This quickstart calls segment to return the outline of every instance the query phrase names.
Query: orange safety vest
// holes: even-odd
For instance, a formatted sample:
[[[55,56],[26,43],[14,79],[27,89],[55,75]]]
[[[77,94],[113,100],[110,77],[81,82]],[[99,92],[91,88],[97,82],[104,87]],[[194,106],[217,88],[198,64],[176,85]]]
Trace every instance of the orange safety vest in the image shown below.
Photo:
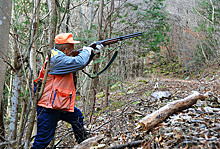
[[[56,75],[52,75],[48,74],[47,80],[45,86],[43,94],[41,98],[38,102],[38,106],[42,106],[42,107],[65,111],[74,112],[75,100],[76,95],[75,90],[74,78],[72,73],[67,73],[69,74]],[[33,81],[35,81],[35,82],[40,78],[44,79],[43,78],[44,76],[46,63],[45,62],[40,72],[39,78]]]

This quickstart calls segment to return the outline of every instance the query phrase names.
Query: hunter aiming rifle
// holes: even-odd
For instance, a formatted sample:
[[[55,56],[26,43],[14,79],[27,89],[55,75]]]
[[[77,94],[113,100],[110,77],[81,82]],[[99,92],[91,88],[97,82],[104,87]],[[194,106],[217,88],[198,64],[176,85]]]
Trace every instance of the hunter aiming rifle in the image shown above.
[[[130,34],[122,36],[121,36],[114,38],[107,39],[95,42],[89,45],[89,47],[92,47],[94,49],[98,49],[97,46],[101,46],[100,45],[105,47],[105,46],[116,43],[123,40],[139,36],[143,35],[142,34],[142,32],[137,32],[139,33]],[[92,76],[83,70],[81,71],[84,72],[89,78],[93,78],[92,79],[96,77],[102,73],[107,69],[109,68],[109,67],[115,59],[117,55],[119,50],[121,47],[121,43],[120,43],[118,48],[113,55],[111,59],[104,69],[99,72],[96,74]],[[39,97],[37,97],[38,101],[42,95],[43,92],[44,86],[43,89],[40,91],[42,84],[43,83],[45,85],[46,82],[43,82],[42,81],[42,79],[38,79],[40,80],[34,82],[34,92],[35,94],[40,92],[42,94],[37,96]],[[67,54],[71,56],[76,56],[83,50],[81,49],[79,50],[74,50]],[[49,69],[46,69],[46,74],[48,73]],[[46,80],[46,76],[45,79],[43,80]],[[50,60],[49,58],[48,60]],[[47,68],[49,68],[48,66]]]
[[[89,47],[93,48],[94,49],[99,49],[98,46],[104,47],[108,45],[116,43],[123,40],[139,36],[143,35],[142,34],[142,32],[137,32],[139,33],[135,33],[126,35],[113,38],[103,40],[95,42],[89,45]],[[112,63],[115,59],[117,55],[120,48],[121,48],[121,44],[120,42],[118,49],[118,51],[117,49],[109,62],[104,69],[93,76],[91,76],[91,75],[87,73],[83,70],[81,71],[84,72],[89,78],[93,78],[92,79],[96,77],[105,71]],[[77,56],[80,52],[82,49],[78,50],[76,50],[71,52],[71,56]]]

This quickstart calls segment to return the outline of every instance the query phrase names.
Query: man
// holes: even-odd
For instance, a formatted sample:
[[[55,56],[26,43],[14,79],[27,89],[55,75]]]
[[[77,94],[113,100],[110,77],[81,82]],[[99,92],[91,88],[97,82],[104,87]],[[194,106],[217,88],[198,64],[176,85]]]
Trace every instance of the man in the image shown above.
[[[59,120],[65,121],[71,124],[75,135],[76,141],[79,143],[86,139],[85,132],[83,125],[83,117],[82,113],[79,109],[75,107],[75,98],[76,94],[75,89],[75,83],[76,79],[75,72],[82,69],[87,65],[90,60],[94,55],[93,52],[95,50],[89,47],[84,47],[82,51],[78,55],[74,57],[68,56],[74,49],[74,44],[81,43],[78,41],[74,41],[71,33],[63,33],[55,36],[55,48],[51,50],[50,68],[42,97],[38,102],[37,113],[37,134],[32,147],[34,149],[41,149],[47,147],[54,136],[57,124]],[[43,78],[45,70],[46,62],[45,62],[41,71],[38,79]]]

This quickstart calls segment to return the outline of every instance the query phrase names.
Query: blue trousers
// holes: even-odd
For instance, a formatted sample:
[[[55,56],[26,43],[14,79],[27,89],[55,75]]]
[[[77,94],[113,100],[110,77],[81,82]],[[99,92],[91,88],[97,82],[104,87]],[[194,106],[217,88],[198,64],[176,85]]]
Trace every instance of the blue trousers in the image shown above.
[[[79,109],[75,107],[74,110],[74,112],[61,111],[52,109],[49,109],[38,106],[37,109],[37,134],[33,144],[32,149],[43,149],[47,147],[52,139],[53,139],[58,121],[61,120],[65,121],[71,124],[72,126],[73,131],[75,130],[82,129],[83,127],[83,117],[82,113]]]

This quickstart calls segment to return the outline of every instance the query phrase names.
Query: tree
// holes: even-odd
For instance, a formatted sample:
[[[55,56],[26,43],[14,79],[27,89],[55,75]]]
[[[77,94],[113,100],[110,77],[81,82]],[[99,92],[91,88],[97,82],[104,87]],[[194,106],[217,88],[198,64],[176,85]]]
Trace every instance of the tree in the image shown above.
[[[97,77],[93,79],[92,84],[91,102],[92,103],[91,106],[91,110],[92,110],[91,112],[90,121],[91,123],[93,113],[94,111],[94,109],[96,101],[96,95],[98,88],[98,77]],[[98,25],[98,40],[102,40],[103,36],[102,33],[103,35],[102,31],[103,15],[104,4],[104,0],[100,0],[99,9]],[[98,72],[99,66],[99,65],[97,62],[94,66],[94,72]]]
[[[37,43],[35,40],[37,39],[37,35],[38,35],[37,29],[39,25],[39,15],[41,0],[34,0],[33,3],[33,14],[32,23],[30,27],[30,40],[28,52],[30,52],[30,59],[29,61],[31,69],[31,77],[29,78],[35,78],[37,77],[36,66],[36,47]],[[32,99],[29,100],[33,100],[33,103],[30,115],[30,120],[27,131],[26,135],[25,146],[23,147],[28,148],[29,148],[30,140],[31,142],[31,137],[33,130],[36,113],[37,105],[37,99],[30,98]],[[30,79],[31,83],[29,84],[32,84],[33,80],[34,79]],[[31,48],[32,46],[33,44],[33,48]],[[20,141],[19,144],[17,145],[20,145]],[[32,74],[33,71],[33,76]],[[32,90],[31,91],[32,93]]]
[[[56,0],[48,0],[48,5],[50,13],[51,11],[50,16],[50,22],[49,27],[50,25],[49,36],[49,47],[52,48],[54,47],[54,40],[56,33],[57,16],[56,9]]]
[[[6,58],[8,49],[9,39],[9,34],[11,15],[12,1],[10,0],[0,0],[0,38],[0,70],[1,74],[0,81],[0,129],[1,131],[0,135],[4,137],[0,139],[0,142],[4,141],[5,132],[4,128],[3,115],[4,111],[3,106],[3,92],[5,80],[6,68],[6,63],[3,61],[8,61],[4,58]]]

